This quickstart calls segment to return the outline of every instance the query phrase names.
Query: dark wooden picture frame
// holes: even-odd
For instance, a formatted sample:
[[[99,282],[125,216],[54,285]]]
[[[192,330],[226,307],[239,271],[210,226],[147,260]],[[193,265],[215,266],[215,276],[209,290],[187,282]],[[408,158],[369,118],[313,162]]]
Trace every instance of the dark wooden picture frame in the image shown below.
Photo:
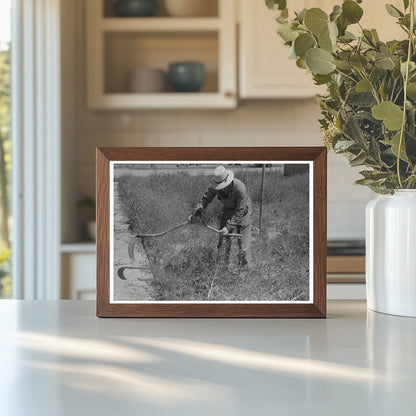
[[[97,246],[97,317],[157,317],[264,318],[326,318],[326,260],[327,194],[327,150],[323,147],[282,147],[196,148],[162,148],[137,147],[133,148],[97,148],[96,155]],[[313,231],[312,235],[313,253],[313,297],[310,303],[265,303],[257,302],[227,303],[205,302],[189,303],[185,302],[171,303],[110,303],[110,256],[114,254],[110,253],[110,161],[157,161],[161,163],[171,161],[187,163],[202,161],[223,161],[231,162],[249,160],[254,162],[271,161],[288,162],[292,161],[311,162],[313,177],[311,181],[313,185],[312,217]]]

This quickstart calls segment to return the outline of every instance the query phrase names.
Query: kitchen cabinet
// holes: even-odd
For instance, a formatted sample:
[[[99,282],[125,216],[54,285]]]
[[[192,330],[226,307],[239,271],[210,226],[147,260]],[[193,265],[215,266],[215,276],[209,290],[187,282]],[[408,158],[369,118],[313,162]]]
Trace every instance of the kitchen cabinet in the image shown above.
[[[312,77],[303,70],[297,67],[294,60],[289,58],[291,51],[283,42],[277,34],[276,11],[268,10],[263,1],[239,0],[239,94],[242,99],[256,98],[263,99],[277,99],[304,98],[312,97],[322,92],[322,87],[318,87],[313,84]],[[328,1],[310,0],[298,0],[296,4],[296,10],[313,7],[319,7],[323,8]]]
[[[95,243],[78,243],[76,244],[63,244],[61,247],[61,266],[62,270],[61,277],[61,298],[65,299],[80,300],[95,300],[96,296],[96,266]]]
[[[162,15],[151,17],[115,17],[105,0],[88,0],[86,4],[87,10],[86,28],[87,32],[87,101],[89,109],[125,109],[194,108],[207,108],[218,109],[235,107],[237,103],[236,32],[236,6],[234,1],[226,0],[206,0],[218,3],[217,16],[197,17],[173,17]],[[167,88],[166,92],[152,93],[139,93],[129,92],[127,79],[130,71],[142,68],[168,70],[169,63],[179,61],[198,61],[204,64],[206,73],[205,82],[200,92],[179,93]]]
[[[283,44],[282,40],[277,34],[276,11],[268,10],[263,1],[239,0],[239,94],[241,99],[275,99],[308,98],[325,92],[325,87],[314,85],[310,74],[296,66],[295,61],[289,58],[292,50]],[[394,22],[394,18],[388,15],[383,4],[378,0],[367,0],[360,5],[364,10],[364,15],[361,23],[364,27],[377,29],[381,40],[385,41],[394,38],[403,38],[404,33]],[[299,0],[288,4],[291,11],[299,11],[304,8],[319,7],[329,13],[332,9],[334,4],[341,4],[341,1],[325,0]],[[394,0],[390,2],[399,8],[403,8],[402,0]],[[352,25],[348,30],[357,33],[360,29],[357,25]]]

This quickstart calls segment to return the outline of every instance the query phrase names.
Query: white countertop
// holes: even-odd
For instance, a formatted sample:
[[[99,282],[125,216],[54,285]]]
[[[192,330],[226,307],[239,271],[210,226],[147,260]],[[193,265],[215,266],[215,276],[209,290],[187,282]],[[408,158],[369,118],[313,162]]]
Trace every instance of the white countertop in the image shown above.
[[[201,319],[101,319],[95,318],[95,303],[84,301],[0,301],[0,416],[129,415],[260,415],[398,415],[416,415],[416,319],[395,317],[367,311],[363,301],[329,301],[327,320]]]

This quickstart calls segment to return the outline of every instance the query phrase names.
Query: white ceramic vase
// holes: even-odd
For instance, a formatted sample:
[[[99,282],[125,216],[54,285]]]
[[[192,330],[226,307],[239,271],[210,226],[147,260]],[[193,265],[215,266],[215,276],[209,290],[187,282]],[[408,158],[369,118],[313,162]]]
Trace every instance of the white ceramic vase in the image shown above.
[[[416,317],[416,190],[397,190],[393,196],[380,196],[367,204],[366,211],[366,275],[367,305],[369,309],[379,312],[396,315]]]

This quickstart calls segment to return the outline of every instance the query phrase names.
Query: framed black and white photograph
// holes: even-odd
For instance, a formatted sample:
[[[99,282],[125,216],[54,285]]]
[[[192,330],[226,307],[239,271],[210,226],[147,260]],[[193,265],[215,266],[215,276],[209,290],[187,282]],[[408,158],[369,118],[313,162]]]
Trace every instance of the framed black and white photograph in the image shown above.
[[[326,221],[326,149],[320,148],[97,148],[97,316],[234,317],[325,317]]]

